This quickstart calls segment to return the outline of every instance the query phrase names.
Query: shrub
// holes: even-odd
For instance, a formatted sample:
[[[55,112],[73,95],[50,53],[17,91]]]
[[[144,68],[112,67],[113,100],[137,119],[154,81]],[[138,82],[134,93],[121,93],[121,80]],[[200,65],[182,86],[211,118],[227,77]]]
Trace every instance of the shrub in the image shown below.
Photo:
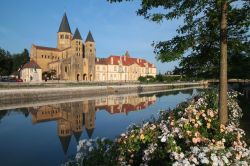
[[[101,156],[103,163],[106,163],[105,157],[102,157],[102,154],[105,150],[108,159],[113,161],[107,165],[173,165],[177,166],[188,165],[248,165],[250,158],[250,152],[244,140],[244,131],[238,128],[239,120],[242,116],[242,111],[237,102],[237,93],[233,92],[228,93],[229,124],[225,126],[219,124],[218,111],[218,97],[217,93],[211,92],[201,93],[201,94],[186,102],[182,103],[173,110],[162,112],[158,120],[154,122],[147,122],[140,126],[133,125],[127,132],[122,134],[118,139],[113,142],[109,142],[104,146],[92,146],[94,150],[90,152],[84,148],[86,146],[79,144],[78,151],[75,163],[79,163],[79,161],[84,161],[95,160],[95,154]],[[106,149],[102,147],[107,147]]]

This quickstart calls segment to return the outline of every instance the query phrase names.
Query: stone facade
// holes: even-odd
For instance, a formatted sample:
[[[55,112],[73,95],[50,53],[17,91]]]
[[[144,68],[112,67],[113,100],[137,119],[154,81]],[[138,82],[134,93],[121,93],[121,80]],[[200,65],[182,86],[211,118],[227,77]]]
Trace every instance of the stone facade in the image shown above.
[[[139,76],[144,76],[148,75],[155,76],[157,71],[155,66],[144,59],[138,58],[133,58],[129,56],[128,52],[123,56],[111,56],[107,58],[96,58],[96,53],[95,42],[92,35],[90,31],[85,41],[84,43],[77,27],[73,36],[71,31],[66,14],[64,14],[63,18],[60,25],[57,35],[57,47],[55,48],[32,45],[31,50],[31,60],[36,62],[42,69],[43,72],[48,71],[55,70],[57,78],[61,80],[80,81],[84,80],[85,81],[137,81]]]
[[[137,81],[140,76],[151,76],[155,77],[157,72],[156,68],[155,66],[144,59],[138,58],[134,58],[130,57],[129,53],[127,52],[122,56],[116,56],[112,55],[107,58],[96,58],[96,81]]]
[[[61,80],[89,80],[91,81],[95,79],[95,59],[96,55],[95,42],[90,31],[89,32],[87,38],[85,42],[83,42],[82,38],[78,29],[76,29],[74,35],[71,32],[71,31],[66,14],[64,14],[59,30],[57,34],[57,47],[55,48],[46,47],[34,45],[32,45],[31,50],[31,60],[35,61],[41,67],[43,72],[45,71],[56,70],[57,78]]]

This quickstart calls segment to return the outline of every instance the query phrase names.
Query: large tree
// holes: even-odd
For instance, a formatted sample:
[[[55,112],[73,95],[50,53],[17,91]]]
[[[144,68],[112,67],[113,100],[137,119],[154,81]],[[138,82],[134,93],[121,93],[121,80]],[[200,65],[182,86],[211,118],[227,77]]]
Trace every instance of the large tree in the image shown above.
[[[29,61],[29,51],[26,49],[24,49],[23,52],[12,55],[13,61],[13,66],[12,71],[14,71],[14,72],[19,70],[23,65]]]
[[[207,17],[206,22],[204,22],[197,33],[201,38],[198,45],[194,46],[192,51],[186,56],[182,58],[179,68],[174,71],[179,72],[184,74],[189,77],[210,78],[219,78],[219,64],[220,60],[219,56],[220,50],[220,46],[218,42],[220,38],[220,18],[216,10],[211,10],[207,12]],[[250,67],[250,42],[248,37],[249,35],[249,8],[246,7],[242,8],[234,8],[230,7],[228,10],[229,15],[228,20],[227,36],[228,52],[228,73],[229,77],[234,78],[250,78],[250,73],[247,71]]]
[[[7,75],[11,74],[13,62],[13,60],[10,53],[9,52],[4,50],[5,49],[0,48],[0,76],[9,76]]]
[[[228,120],[227,107],[227,59],[228,21],[231,16],[230,11],[244,11],[249,20],[249,8],[250,4],[249,0],[141,0],[141,5],[136,14],[143,16],[147,19],[157,22],[160,22],[166,20],[170,20],[183,18],[184,20],[182,25],[177,30],[177,35],[170,40],[157,42],[154,43],[157,59],[163,62],[167,62],[179,59],[186,54],[199,54],[200,49],[196,49],[208,43],[207,50],[212,51],[209,44],[209,39],[213,42],[216,41],[220,51],[220,89],[219,98],[220,124],[226,124]],[[218,27],[217,31],[219,31],[219,36],[211,36],[210,39],[206,38],[207,29],[203,29],[207,23],[211,23],[211,29]],[[234,25],[238,25],[234,27],[237,32],[237,27],[249,29],[249,21],[239,22]],[[237,36],[237,34],[232,34],[233,38],[238,39],[242,37],[241,41],[248,40],[242,36]],[[111,2],[134,1],[132,0],[107,0]],[[210,20],[214,14],[217,20]],[[203,53],[205,56],[206,50],[202,49]],[[241,15],[237,16],[241,18]],[[206,65],[210,64],[203,64]]]

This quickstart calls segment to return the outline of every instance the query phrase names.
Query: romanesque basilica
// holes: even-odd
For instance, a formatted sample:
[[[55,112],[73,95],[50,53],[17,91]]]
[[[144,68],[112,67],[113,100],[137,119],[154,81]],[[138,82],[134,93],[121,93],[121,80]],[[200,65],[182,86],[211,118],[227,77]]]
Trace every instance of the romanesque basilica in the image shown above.
[[[32,45],[31,52],[31,60],[35,61],[42,69],[42,71],[48,71],[52,69],[56,70],[58,78],[62,80],[94,80],[95,72],[95,59],[96,55],[95,42],[90,31],[89,32],[85,42],[83,41],[80,33],[77,27],[73,36],[67,17],[66,13],[65,13],[61,22],[57,35],[57,47],[55,48]]]
[[[115,55],[111,55],[106,58],[96,58],[96,54],[95,41],[90,31],[89,32],[85,41],[83,41],[82,37],[77,27],[73,35],[71,30],[66,13],[65,13],[62,19],[57,35],[57,46],[56,48],[40,46],[33,44],[31,48],[30,55],[31,62],[37,64],[37,67],[41,68],[42,72],[49,71],[53,70],[56,71],[56,77],[61,80],[80,81],[137,81],[139,76],[144,76],[148,75],[155,76],[157,71],[155,66],[151,63],[144,59],[131,57],[128,51],[123,55],[119,56]],[[27,75],[27,78],[32,77]]]

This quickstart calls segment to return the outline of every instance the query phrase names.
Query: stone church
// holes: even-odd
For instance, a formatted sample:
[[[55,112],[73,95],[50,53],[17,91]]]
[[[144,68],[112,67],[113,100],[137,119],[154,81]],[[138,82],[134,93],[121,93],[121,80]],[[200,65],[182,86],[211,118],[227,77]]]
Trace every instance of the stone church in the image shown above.
[[[61,80],[70,80],[75,81],[86,80],[90,81],[95,80],[95,65],[96,53],[95,42],[92,35],[90,30],[84,43],[82,37],[77,27],[74,34],[72,34],[70,26],[67,17],[66,12],[62,19],[57,35],[57,47],[55,48],[50,47],[38,46],[33,44],[30,53],[31,60],[35,61],[42,69],[43,72],[48,71],[55,70],[57,78]]]

